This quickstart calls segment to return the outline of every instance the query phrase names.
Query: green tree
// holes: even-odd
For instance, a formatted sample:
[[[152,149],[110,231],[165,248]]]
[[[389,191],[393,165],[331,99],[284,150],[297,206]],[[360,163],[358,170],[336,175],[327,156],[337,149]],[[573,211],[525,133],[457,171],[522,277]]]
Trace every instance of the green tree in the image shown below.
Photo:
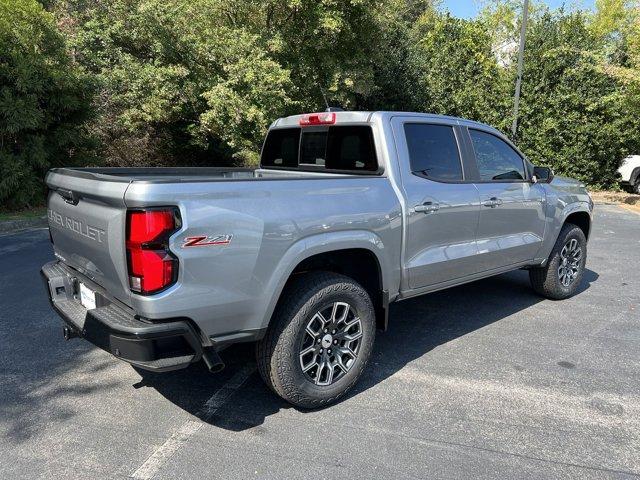
[[[370,0],[335,1],[263,0],[115,0],[96,2],[69,0],[56,3],[54,9],[65,21],[79,61],[98,81],[101,88],[97,103],[101,114],[94,127],[104,142],[107,161],[116,164],[226,164],[233,157],[236,162],[254,162],[265,131],[271,121],[281,115],[324,108],[322,91],[334,102],[348,107],[372,88],[371,62],[365,52],[372,50],[374,1]]]
[[[375,46],[366,55],[366,61],[371,67],[371,88],[356,95],[355,107],[364,110],[402,110],[407,111],[415,108],[415,87],[417,80],[416,70],[410,67],[411,41],[411,30],[417,19],[428,9],[434,9],[434,2],[430,0],[389,0],[376,12],[375,25],[371,30],[370,44]]]
[[[583,13],[546,13],[533,19],[527,35],[519,140],[519,144],[535,163],[545,163],[555,168],[558,173],[576,177],[595,187],[610,187],[616,184],[616,170],[621,159],[638,145],[639,127],[630,110],[629,97],[624,86],[617,76],[612,73],[599,41],[589,28],[589,17]]]
[[[627,96],[628,104],[628,115],[637,119],[640,115],[640,0],[597,0],[595,13],[590,24],[590,28],[594,34],[603,44],[603,49],[608,57],[607,68],[609,73],[615,76],[622,85],[622,92]],[[637,145],[635,152],[640,151]]]
[[[99,138],[103,165],[223,165],[255,163],[263,136],[270,122],[281,115],[324,109],[324,92],[330,104],[354,109],[422,111],[461,116],[490,123],[506,131],[510,127],[521,2],[517,0],[488,0],[479,19],[464,20],[451,17],[437,0],[46,0],[47,12],[34,0],[0,0],[0,160],[4,175],[0,182],[0,196],[5,207],[26,205],[38,197],[42,174],[51,165],[88,163],[91,159],[87,130]],[[595,13],[549,13],[540,0],[531,2],[531,22],[528,34],[518,143],[536,163],[547,162],[560,173],[574,175],[596,186],[613,186],[617,162],[628,152],[639,152],[640,78],[640,15],[637,0],[598,0]]]
[[[596,0],[596,11],[589,27],[595,35],[610,42],[616,48],[624,51],[625,61],[640,68],[640,0]]]
[[[79,70],[69,57],[64,40],[58,31],[52,15],[44,11],[42,6],[34,0],[0,0],[0,171],[0,204],[2,209],[15,209],[42,203],[44,196],[42,181],[45,172],[51,167],[86,163],[91,160],[91,142],[86,134],[85,125],[91,114],[91,82]]]
[[[238,0],[236,4],[250,4],[260,11],[252,17],[246,15],[241,18],[249,24],[252,32],[261,36],[266,47],[283,66],[290,71],[300,112],[323,109],[322,88],[330,102],[348,108],[357,107],[357,99],[367,95],[375,88],[373,77],[375,51],[379,44],[380,27],[376,20],[378,11],[387,6],[374,0],[260,0],[253,2]]]
[[[503,124],[505,101],[503,86],[503,76],[492,48],[491,38],[483,22],[458,19],[430,8],[421,15],[412,27],[409,39],[410,43],[409,67],[415,72],[416,80],[412,93],[415,110],[458,116],[494,124]]]
[[[225,13],[226,3],[214,0],[177,0],[168,2],[157,0],[117,0],[93,3],[76,0],[58,6],[59,16],[68,18],[69,32],[78,60],[98,82],[100,90],[97,100],[100,115],[95,125],[105,147],[104,154],[108,163],[121,165],[202,164],[226,164],[233,155],[239,161],[254,161],[261,136],[271,120],[289,109],[291,104],[289,72],[272,59],[261,45],[260,38],[234,22]]]

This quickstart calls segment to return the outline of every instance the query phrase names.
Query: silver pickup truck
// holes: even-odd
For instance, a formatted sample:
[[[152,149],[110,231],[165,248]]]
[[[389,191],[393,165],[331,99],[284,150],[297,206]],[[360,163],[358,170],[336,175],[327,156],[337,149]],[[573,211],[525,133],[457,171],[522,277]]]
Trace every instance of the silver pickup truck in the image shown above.
[[[262,150],[260,167],[255,170],[192,168],[64,168],[51,170],[46,177],[50,234],[57,259],[41,268],[53,308],[63,317],[65,338],[79,336],[139,368],[160,371],[181,368],[202,359],[212,372],[225,366],[217,352],[235,342],[256,342],[258,371],[272,390],[294,405],[310,408],[330,404],[357,382],[372,351],[376,330],[387,329],[389,303],[521,268],[528,269],[534,291],[553,300],[574,295],[583,277],[593,204],[583,184],[554,176],[548,168],[534,167],[502,133],[486,125],[457,118],[415,113],[333,111],[280,118],[271,125]]]

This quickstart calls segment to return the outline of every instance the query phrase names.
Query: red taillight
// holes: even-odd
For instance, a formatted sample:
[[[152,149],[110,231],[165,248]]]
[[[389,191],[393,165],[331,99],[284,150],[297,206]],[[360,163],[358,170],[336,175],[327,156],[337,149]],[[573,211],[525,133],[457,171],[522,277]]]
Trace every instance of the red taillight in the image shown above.
[[[336,118],[335,112],[322,112],[316,113],[305,114],[300,118],[299,125],[301,126],[326,125],[335,124]]]
[[[178,229],[176,213],[174,209],[155,209],[143,211],[128,211],[127,216],[127,239],[126,243],[130,285],[131,290],[143,294],[151,294],[163,289],[174,283],[177,277],[178,263],[176,258],[170,253],[168,242],[170,235]]]

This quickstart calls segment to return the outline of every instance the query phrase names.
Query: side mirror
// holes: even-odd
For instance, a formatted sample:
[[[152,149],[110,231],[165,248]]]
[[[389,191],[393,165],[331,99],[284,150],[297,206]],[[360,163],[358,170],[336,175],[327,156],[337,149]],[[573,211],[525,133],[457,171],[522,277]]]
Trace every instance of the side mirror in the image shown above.
[[[554,177],[554,174],[551,168],[547,167],[539,167],[535,166],[532,179],[533,183],[551,183]]]

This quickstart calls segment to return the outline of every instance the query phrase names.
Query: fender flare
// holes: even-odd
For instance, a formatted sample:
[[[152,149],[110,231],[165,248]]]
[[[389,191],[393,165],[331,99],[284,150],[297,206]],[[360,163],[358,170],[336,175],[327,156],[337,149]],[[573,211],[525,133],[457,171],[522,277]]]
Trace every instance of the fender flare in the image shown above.
[[[590,219],[590,230],[591,228],[591,223],[592,213],[587,202],[579,201],[568,204],[563,208],[562,213],[557,222],[553,222],[548,239],[541,248],[537,256],[544,264],[548,258],[558,238],[561,231],[569,216],[573,214],[582,212],[587,214]]]
[[[373,232],[362,230],[352,230],[317,234],[300,239],[289,247],[274,270],[266,290],[271,296],[262,321],[261,329],[266,330],[287,281],[294,270],[304,260],[318,254],[347,249],[365,249],[374,254],[380,267],[382,286],[383,290],[388,289],[390,267],[382,240]]]

